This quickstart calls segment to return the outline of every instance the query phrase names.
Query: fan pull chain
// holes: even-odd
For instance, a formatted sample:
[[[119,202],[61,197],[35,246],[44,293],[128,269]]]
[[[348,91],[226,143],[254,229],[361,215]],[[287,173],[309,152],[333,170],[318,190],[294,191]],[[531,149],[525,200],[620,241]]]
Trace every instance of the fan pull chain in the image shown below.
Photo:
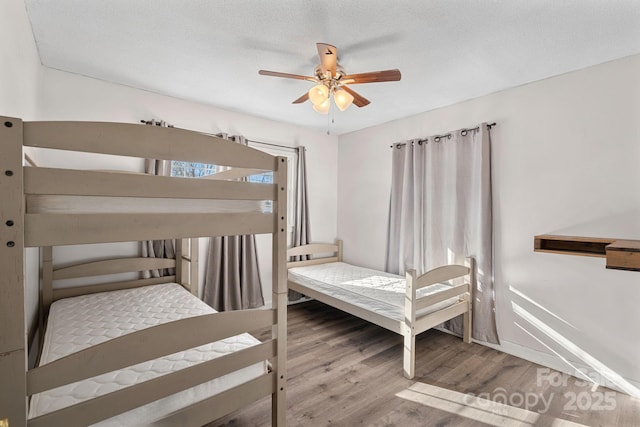
[[[329,111],[327,115],[327,129],[326,134],[329,135],[330,135],[330,125],[333,121],[333,107],[330,103],[329,110]]]

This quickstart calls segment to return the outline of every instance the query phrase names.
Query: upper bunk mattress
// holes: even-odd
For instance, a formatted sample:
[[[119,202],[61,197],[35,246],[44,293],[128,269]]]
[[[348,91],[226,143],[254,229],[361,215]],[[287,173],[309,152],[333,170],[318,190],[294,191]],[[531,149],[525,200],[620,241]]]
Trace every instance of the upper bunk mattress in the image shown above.
[[[42,365],[86,348],[129,333],[164,323],[190,317],[214,313],[213,309],[176,283],[171,283],[118,291],[99,293],[64,299],[54,302],[51,307],[40,361]],[[247,333],[219,341],[74,383],[34,395],[31,399],[29,414],[31,418],[194,365],[258,344],[258,340]],[[259,363],[124,413],[96,424],[100,426],[123,426],[146,425],[174,411],[264,374],[266,370],[266,362]]]
[[[395,320],[403,321],[405,316],[404,311],[404,306],[406,291],[406,281],[405,277],[389,273],[351,265],[343,262],[333,262],[307,266],[290,268],[288,271],[290,280],[327,295]],[[454,304],[458,301],[458,297],[453,297],[416,312],[417,317],[423,316],[447,307]],[[447,284],[434,284],[416,291],[418,297],[434,294],[452,288]]]

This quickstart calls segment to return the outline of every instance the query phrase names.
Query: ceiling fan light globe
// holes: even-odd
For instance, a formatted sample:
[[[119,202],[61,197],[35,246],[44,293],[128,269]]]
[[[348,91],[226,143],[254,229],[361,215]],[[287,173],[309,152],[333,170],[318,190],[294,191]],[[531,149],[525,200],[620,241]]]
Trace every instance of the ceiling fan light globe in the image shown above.
[[[334,100],[340,111],[344,111],[353,103],[354,97],[349,93],[342,89],[338,89],[334,91]]]
[[[324,102],[318,105],[314,104],[313,109],[317,112],[321,114],[326,114],[329,112],[330,106],[330,100],[328,97]]]
[[[329,99],[329,91],[326,86],[322,84],[318,84],[310,89],[308,93],[310,101],[315,105],[313,106],[318,106],[322,104]]]

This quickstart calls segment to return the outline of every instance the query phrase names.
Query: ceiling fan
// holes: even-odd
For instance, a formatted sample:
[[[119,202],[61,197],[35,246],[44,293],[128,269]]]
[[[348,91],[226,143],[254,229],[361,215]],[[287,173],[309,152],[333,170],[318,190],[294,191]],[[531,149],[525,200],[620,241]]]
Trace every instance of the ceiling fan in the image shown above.
[[[371,102],[346,85],[380,82],[397,81],[401,80],[401,72],[397,69],[362,73],[348,75],[338,63],[336,46],[323,43],[316,43],[320,63],[315,67],[314,76],[308,76],[263,70],[258,70],[261,75],[304,80],[316,83],[314,87],[293,102],[295,105],[309,100],[312,102],[314,110],[323,114],[327,114],[330,107],[330,99],[333,95],[334,102],[342,112],[353,103],[358,107],[364,107]]]

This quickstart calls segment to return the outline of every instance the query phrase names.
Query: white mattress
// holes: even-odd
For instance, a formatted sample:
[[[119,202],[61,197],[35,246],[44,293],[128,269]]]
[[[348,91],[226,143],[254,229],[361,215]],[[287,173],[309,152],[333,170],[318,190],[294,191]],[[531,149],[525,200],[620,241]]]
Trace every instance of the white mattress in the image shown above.
[[[404,321],[404,306],[406,283],[405,277],[356,266],[341,262],[327,263],[288,269],[289,279],[306,287],[398,321]],[[418,317],[440,310],[454,304],[458,301],[458,297],[454,297],[428,307],[416,313]],[[418,290],[417,294],[418,298],[452,288],[447,284],[435,284]]]
[[[216,312],[178,284],[171,283],[126,290],[93,294],[60,300],[52,304],[42,351],[41,365],[91,346],[128,333],[171,321]],[[260,343],[247,333],[185,351],[34,395],[31,400],[29,418],[35,417],[98,396],[233,352]],[[178,409],[235,386],[265,373],[267,362],[263,362],[140,407],[94,425],[105,426],[131,426],[146,425]]]

